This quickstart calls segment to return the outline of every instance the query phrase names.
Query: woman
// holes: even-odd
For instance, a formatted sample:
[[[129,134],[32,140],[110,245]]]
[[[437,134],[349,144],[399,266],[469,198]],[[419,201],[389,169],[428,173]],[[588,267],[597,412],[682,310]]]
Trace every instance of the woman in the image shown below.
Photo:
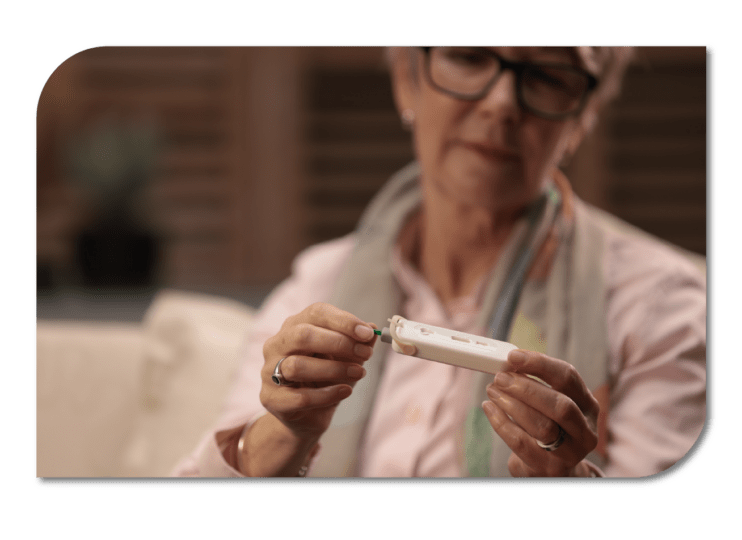
[[[578,147],[602,105],[614,95],[630,51],[619,48],[438,47],[391,50],[392,83],[399,114],[412,131],[417,162],[396,174],[373,201],[354,235],[311,248],[297,258],[293,275],[267,299],[245,352],[244,363],[220,425],[175,472],[180,475],[227,476],[341,476],[646,476],[668,468],[687,453],[699,435],[705,416],[705,277],[678,253],[577,201],[557,167]],[[495,377],[398,354],[376,340],[373,331],[396,313],[416,321],[511,341],[521,348],[509,354],[507,370]]]

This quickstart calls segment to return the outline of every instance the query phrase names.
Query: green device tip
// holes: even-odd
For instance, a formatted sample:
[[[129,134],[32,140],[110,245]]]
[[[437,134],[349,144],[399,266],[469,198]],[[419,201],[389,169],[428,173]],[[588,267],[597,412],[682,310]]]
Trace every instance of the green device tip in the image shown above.
[[[377,329],[374,329],[374,333],[377,335],[381,335],[382,333],[382,331]]]

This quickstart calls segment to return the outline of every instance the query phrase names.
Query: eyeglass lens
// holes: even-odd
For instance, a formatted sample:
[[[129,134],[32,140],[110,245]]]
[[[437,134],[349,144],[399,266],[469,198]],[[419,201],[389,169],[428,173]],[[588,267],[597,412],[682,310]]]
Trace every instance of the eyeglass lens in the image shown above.
[[[431,50],[429,61],[429,74],[434,84],[449,93],[457,95],[464,99],[480,99],[501,72],[501,64],[499,59],[482,48],[470,47],[436,47]],[[558,114],[576,111],[580,107],[589,88],[589,79],[584,73],[567,66],[558,67],[538,64],[529,64],[525,63],[520,71],[518,81],[520,96],[526,105],[536,111],[548,114]]]

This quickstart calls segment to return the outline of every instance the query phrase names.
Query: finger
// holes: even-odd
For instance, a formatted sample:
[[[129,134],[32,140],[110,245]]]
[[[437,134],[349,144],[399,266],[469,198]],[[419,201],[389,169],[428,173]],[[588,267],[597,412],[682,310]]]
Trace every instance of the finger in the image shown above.
[[[508,417],[502,409],[491,401],[485,401],[482,405],[484,411],[491,425],[496,432],[514,453],[522,460],[527,463],[534,463],[537,465],[543,465],[543,460],[549,459],[551,456],[545,455],[544,452],[526,432],[512,421]]]
[[[537,472],[532,469],[525,464],[515,453],[511,453],[511,454],[508,460],[508,469],[512,477],[529,477],[538,476]]]
[[[572,438],[590,445],[595,434],[584,415],[574,401],[566,395],[546,386],[523,375],[502,372],[497,374],[494,380],[494,385],[497,390],[529,406],[560,425]]]
[[[556,390],[570,397],[585,414],[597,416],[599,409],[599,405],[597,401],[588,389],[575,367],[567,362],[533,351],[519,349],[510,352],[508,356],[508,368],[514,372],[528,374],[539,378]]]
[[[290,329],[284,339],[282,346],[283,350],[281,354],[285,356],[291,354],[300,354],[308,356],[319,354],[342,358],[359,363],[366,362],[373,352],[371,345],[359,342],[339,332],[305,323],[301,323]]]
[[[358,341],[365,342],[372,341],[375,337],[372,325],[362,320],[350,313],[327,303],[315,303],[303,310],[297,317],[297,322],[303,322],[338,332]]]
[[[298,355],[290,355],[284,359],[281,365],[281,372],[285,379],[293,383],[310,383],[325,382],[358,381],[365,375],[366,371],[362,366],[349,362],[321,359]]]
[[[286,387],[275,387],[275,391],[270,392],[269,396],[264,399],[263,403],[266,408],[272,412],[284,415],[306,410],[328,407],[337,404],[352,394],[352,388],[348,385],[342,384],[317,388],[303,387],[298,388]]]
[[[368,343],[371,347],[373,347],[379,337],[374,331],[374,334],[372,338]],[[378,326],[374,323],[373,322],[369,324],[371,326],[373,330],[377,330]]]
[[[487,395],[506,415],[532,437],[540,441],[547,443],[557,440],[560,434],[559,425],[554,421],[542,413],[506,394],[500,392],[492,385],[487,386]]]
[[[492,427],[507,445],[523,462],[525,466],[536,471],[544,471],[542,475],[551,476],[561,476],[564,470],[569,468],[567,464],[562,461],[562,457],[558,456],[557,452],[566,453],[561,447],[553,452],[547,452],[538,446],[534,439],[521,428],[508,418],[504,411],[491,401],[486,401],[481,405]]]

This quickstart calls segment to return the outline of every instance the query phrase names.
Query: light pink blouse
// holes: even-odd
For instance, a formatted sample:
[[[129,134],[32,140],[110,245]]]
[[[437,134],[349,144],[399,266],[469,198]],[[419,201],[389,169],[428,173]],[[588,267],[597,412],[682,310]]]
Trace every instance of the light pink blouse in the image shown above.
[[[695,443],[704,425],[706,410],[706,280],[703,272],[671,249],[652,242],[617,235],[610,238],[604,262],[607,289],[607,321],[610,349],[610,396],[608,459],[602,469],[607,476],[629,477],[646,476],[666,469],[682,458]],[[361,449],[359,475],[369,477],[457,477],[463,474],[457,459],[456,433],[466,415],[469,370],[397,354],[388,345],[377,341],[377,346],[389,348],[387,362]],[[276,288],[261,309],[243,352],[241,367],[219,423],[174,470],[176,476],[241,476],[224,461],[217,440],[217,432],[253,421],[265,412],[258,399],[263,342],[278,331],[286,318],[315,302],[327,301],[343,264],[354,246],[351,235],[310,248],[295,259],[292,276]],[[406,296],[403,314],[409,319],[472,333],[482,333],[475,325],[477,292],[443,306],[427,283],[396,251],[392,258],[392,268]]]

